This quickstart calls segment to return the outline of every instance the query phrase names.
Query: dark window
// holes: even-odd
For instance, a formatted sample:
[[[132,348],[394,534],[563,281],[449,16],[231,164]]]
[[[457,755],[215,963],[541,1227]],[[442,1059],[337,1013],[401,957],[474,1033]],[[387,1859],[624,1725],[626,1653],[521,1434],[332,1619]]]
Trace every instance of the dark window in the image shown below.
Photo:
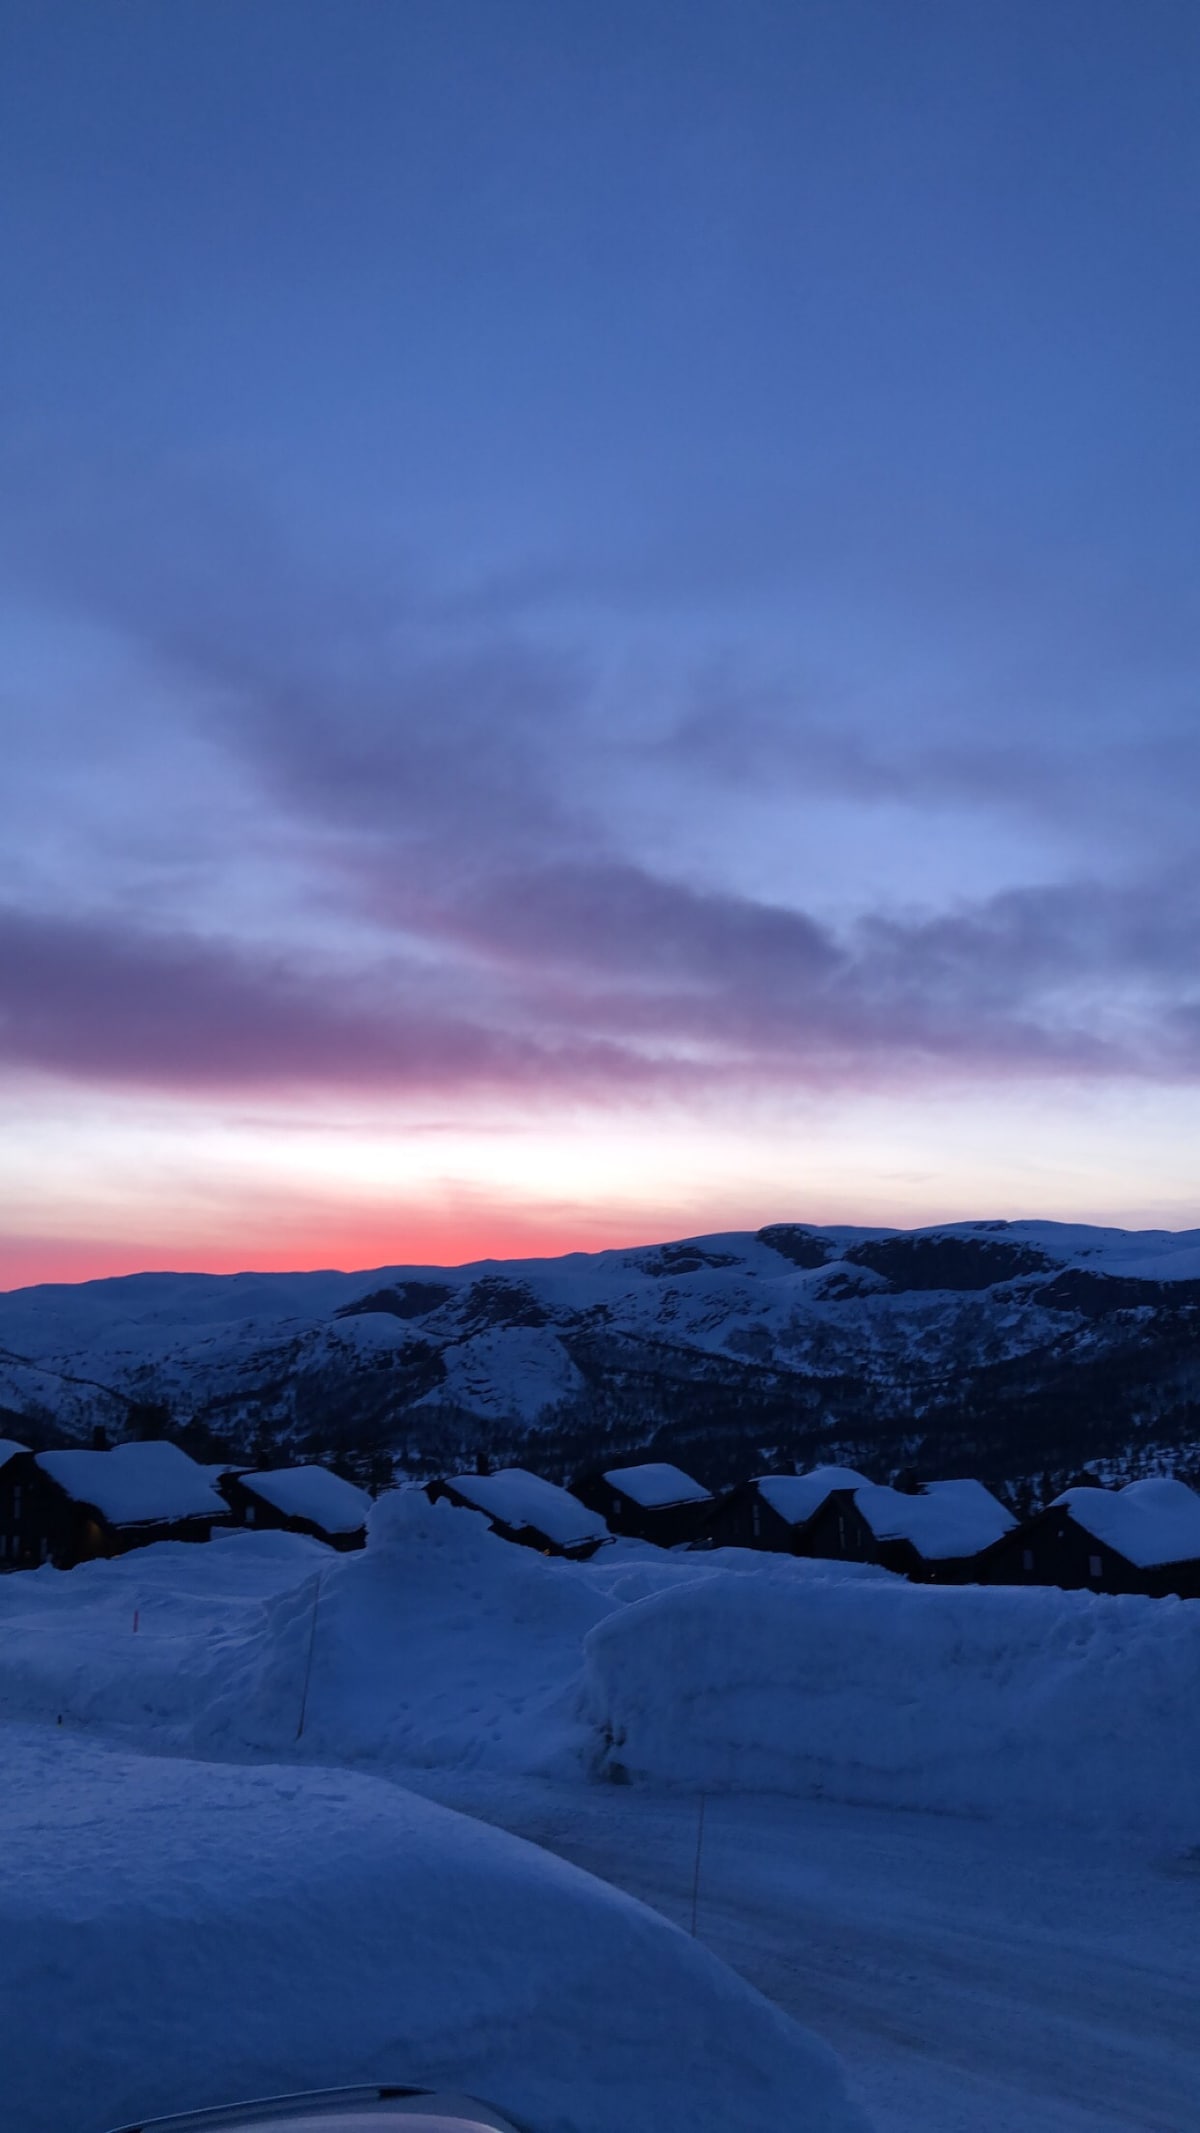
[[[1033,1572],[1035,1565],[1034,1552],[1030,1549],[1024,1549],[1022,1555],[1022,1567],[1025,1572]]]

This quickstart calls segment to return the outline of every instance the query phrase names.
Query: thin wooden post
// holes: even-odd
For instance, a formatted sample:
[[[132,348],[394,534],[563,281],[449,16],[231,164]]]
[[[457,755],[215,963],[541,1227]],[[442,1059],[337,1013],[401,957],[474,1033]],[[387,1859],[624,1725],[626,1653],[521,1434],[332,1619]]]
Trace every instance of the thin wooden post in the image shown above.
[[[697,1926],[698,1900],[705,1821],[706,1793],[700,1795],[692,1891],[691,1920],[691,1936],[696,1938]]]
[[[315,1633],[324,1572],[317,1572],[315,1581],[309,1638],[299,1719],[295,1740],[300,1740],[304,1732],[307,1704],[315,1644]]]

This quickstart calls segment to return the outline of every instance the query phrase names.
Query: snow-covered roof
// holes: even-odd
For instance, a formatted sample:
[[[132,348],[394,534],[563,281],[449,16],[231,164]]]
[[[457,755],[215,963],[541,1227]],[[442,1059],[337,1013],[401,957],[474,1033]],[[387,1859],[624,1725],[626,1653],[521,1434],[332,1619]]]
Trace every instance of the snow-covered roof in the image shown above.
[[[64,1450],[37,1454],[37,1465],[73,1499],[95,1508],[112,1527],[226,1516],[228,1508],[203,1469],[185,1453],[170,1442],[153,1440],[120,1445],[108,1450]]]
[[[28,1451],[28,1447],[16,1441],[0,1438],[0,1470],[13,1458]]]
[[[267,1471],[243,1471],[238,1475],[242,1486],[287,1517],[302,1518],[331,1533],[355,1532],[364,1525],[372,1503],[367,1492],[322,1466],[310,1465]]]
[[[535,1530],[559,1546],[568,1547],[610,1537],[604,1520],[584,1507],[568,1491],[520,1468],[511,1468],[487,1475],[467,1474],[451,1477],[450,1486],[469,1504],[514,1529],[526,1527]]]
[[[1056,1504],[1068,1506],[1076,1523],[1098,1540],[1108,1544],[1135,1566],[1145,1568],[1200,1559],[1200,1494],[1178,1480],[1161,1476],[1134,1481],[1118,1491],[1083,1486],[1071,1488],[1055,1499]]]
[[[865,1485],[865,1478],[855,1470],[834,1465],[819,1467],[801,1475],[765,1476],[756,1478],[753,1485],[772,1510],[788,1523],[797,1526],[804,1523],[817,1512],[830,1494],[839,1490],[857,1490]]]
[[[663,1509],[679,1505],[711,1501],[711,1492],[675,1465],[667,1463],[649,1463],[607,1470],[602,1477],[605,1482],[642,1508]]]
[[[974,1556],[999,1539],[1017,1523],[1010,1512],[977,1480],[967,1479],[932,1482],[914,1496],[884,1485],[866,1485],[855,1491],[855,1502],[877,1540],[907,1540],[929,1561]]]

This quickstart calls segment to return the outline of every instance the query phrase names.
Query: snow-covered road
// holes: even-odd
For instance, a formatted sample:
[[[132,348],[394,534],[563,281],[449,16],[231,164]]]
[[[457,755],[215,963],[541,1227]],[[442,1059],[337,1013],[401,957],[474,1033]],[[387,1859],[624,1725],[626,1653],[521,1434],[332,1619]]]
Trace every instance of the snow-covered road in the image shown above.
[[[707,1799],[698,1910],[698,1937],[763,1991],[836,2048],[879,2133],[1191,2133],[1200,2126],[1200,1855],[1132,1850],[1070,1831],[1039,1833],[964,1819],[780,1798],[718,1795]],[[420,1781],[438,1797],[527,1837],[689,1924],[697,1834],[697,1800],[634,1788],[433,1777]]]

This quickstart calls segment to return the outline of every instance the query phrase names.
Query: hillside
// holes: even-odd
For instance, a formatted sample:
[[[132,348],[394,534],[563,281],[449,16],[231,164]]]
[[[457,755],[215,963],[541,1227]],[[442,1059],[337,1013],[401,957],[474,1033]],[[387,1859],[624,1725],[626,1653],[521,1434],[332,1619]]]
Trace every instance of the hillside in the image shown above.
[[[1163,1464],[1188,1473],[1200,1465],[1200,1232],[1131,1232],[1047,1223],[991,1221],[906,1232],[777,1224],[758,1230],[557,1259],[273,1275],[151,1274],[0,1294],[0,1432],[42,1445],[112,1435],[175,1433],[199,1451],[333,1453],[365,1473],[397,1462],[416,1474],[477,1455],[525,1459],[553,1476],[634,1449],[672,1456],[717,1484],[765,1463],[838,1457],[880,1472],[900,1464],[1033,1485],[1088,1465],[1123,1476]]]

